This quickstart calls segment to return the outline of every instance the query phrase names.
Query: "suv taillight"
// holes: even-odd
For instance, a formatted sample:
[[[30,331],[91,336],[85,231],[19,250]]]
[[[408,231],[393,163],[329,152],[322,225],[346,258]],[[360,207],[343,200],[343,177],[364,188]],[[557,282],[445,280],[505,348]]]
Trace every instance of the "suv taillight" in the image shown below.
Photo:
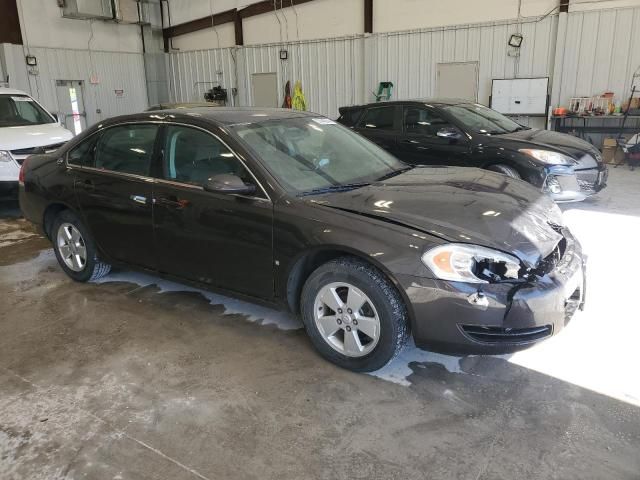
[[[24,158],[23,162],[20,169],[19,174],[18,180],[20,185],[24,185],[25,173],[25,169],[27,165],[28,158]]]

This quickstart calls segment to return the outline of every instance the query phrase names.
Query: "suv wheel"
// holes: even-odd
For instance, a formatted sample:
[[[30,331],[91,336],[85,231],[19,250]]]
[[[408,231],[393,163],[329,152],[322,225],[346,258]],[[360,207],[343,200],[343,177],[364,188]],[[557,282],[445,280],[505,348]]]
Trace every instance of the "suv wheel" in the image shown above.
[[[68,210],[64,210],[55,219],[51,232],[51,237],[57,259],[66,274],[74,280],[82,282],[94,280],[107,275],[111,269],[110,265],[99,260],[95,245],[88,232],[75,214]]]
[[[344,257],[326,263],[313,272],[307,280],[303,288],[301,300],[303,322],[313,344],[323,357],[344,368],[361,372],[377,370],[385,365],[399,353],[406,342],[409,334],[407,309],[396,289],[378,269],[356,258]]]
[[[507,165],[501,164],[491,165],[491,166],[487,167],[488,170],[503,174],[509,177],[514,178],[520,179],[521,177],[517,170]]]

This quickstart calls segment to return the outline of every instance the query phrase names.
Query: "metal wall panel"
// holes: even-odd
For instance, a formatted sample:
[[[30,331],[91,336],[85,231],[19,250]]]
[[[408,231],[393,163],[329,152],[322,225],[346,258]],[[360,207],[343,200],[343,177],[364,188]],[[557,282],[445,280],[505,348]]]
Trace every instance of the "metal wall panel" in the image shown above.
[[[573,12],[568,14],[565,42],[564,57],[558,91],[554,97],[562,105],[567,105],[570,98],[576,96],[589,96],[599,94],[605,91],[611,91],[615,93],[618,100],[624,100],[628,98],[631,88],[631,78],[635,70],[640,67],[640,7],[630,8]]]
[[[492,78],[552,76],[557,16],[550,16],[543,19],[528,20],[520,23],[514,22],[463,25],[414,31],[372,35],[365,39],[369,62],[366,69],[366,92],[374,91],[380,81],[392,81],[395,86],[394,98],[401,99],[410,98],[431,97],[436,94],[436,67],[437,63],[460,62],[478,62],[479,70],[478,101],[488,104]],[[519,58],[506,55],[509,49],[507,43],[510,35],[520,31],[524,37]],[[374,97],[369,95],[369,101]]]
[[[290,79],[292,94],[295,81],[300,80],[307,103],[307,109],[333,118],[338,117],[338,107],[361,102],[363,97],[363,37],[344,38],[289,44],[278,44],[262,46],[250,46],[239,49],[239,70],[242,81],[240,88],[240,98],[244,105],[252,105],[252,96],[251,75],[257,73],[276,72],[278,76],[278,83],[281,87],[278,93],[279,105],[284,101],[284,84]],[[281,49],[288,50],[288,60],[281,61],[278,54]]]
[[[228,90],[230,105],[236,105],[237,101],[233,97],[231,89],[237,87],[234,48],[223,48],[175,53],[169,54],[170,82],[170,90],[171,100],[177,102],[204,102],[204,93],[214,86],[220,85]]]
[[[9,82],[11,87],[27,91],[52,112],[57,112],[56,80],[84,80],[84,99],[88,126],[109,117],[142,111],[147,107],[147,96],[143,58],[142,54],[133,53],[111,52],[33,47],[28,50],[38,59],[38,75],[27,75],[22,46],[5,44],[5,55],[12,57],[14,61],[8,66]],[[92,72],[96,73],[99,83],[95,85],[89,84]],[[125,94],[121,97],[116,96],[115,90],[123,90]]]
[[[278,94],[279,105],[283,102],[285,81],[290,80],[293,94],[293,85],[296,80],[301,80],[308,110],[335,118],[338,114],[338,107],[362,101],[363,69],[363,41],[361,37],[345,38],[295,43],[253,46],[174,53],[170,54],[171,86],[172,99],[176,101],[202,101],[205,90],[218,83],[231,92],[231,88],[238,88],[238,95],[229,104],[249,106],[253,104],[251,77],[254,73],[277,73],[279,89]],[[288,50],[288,60],[280,60],[279,54],[282,49]]]

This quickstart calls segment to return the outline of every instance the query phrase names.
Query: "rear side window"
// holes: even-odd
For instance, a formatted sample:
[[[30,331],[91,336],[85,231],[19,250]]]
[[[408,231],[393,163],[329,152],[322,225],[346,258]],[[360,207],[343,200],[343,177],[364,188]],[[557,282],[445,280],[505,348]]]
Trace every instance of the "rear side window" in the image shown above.
[[[356,124],[362,113],[362,108],[345,108],[340,112],[341,114],[337,121],[347,126],[351,126]]]
[[[149,175],[155,140],[158,128],[156,125],[143,124],[139,125],[123,125],[107,129],[98,139],[95,150],[95,167],[99,169],[144,176]]]
[[[367,110],[360,124],[361,127],[369,129],[386,130],[393,130],[394,124],[395,106],[387,106],[385,107],[375,107]]]

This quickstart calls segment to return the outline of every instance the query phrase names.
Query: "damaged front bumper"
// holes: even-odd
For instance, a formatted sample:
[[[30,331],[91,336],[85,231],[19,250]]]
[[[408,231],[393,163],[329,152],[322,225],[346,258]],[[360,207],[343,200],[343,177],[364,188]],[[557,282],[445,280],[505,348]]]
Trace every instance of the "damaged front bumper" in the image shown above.
[[[570,166],[557,165],[545,167],[545,175],[542,187],[542,190],[550,196],[555,202],[570,202],[581,201],[605,188],[608,176],[608,170],[605,164],[599,163],[596,167],[590,168],[577,168]]]
[[[567,231],[565,252],[551,271],[532,280],[518,283],[473,284],[407,276],[399,276],[399,280],[409,298],[412,311],[412,331],[415,342],[419,347],[455,354],[494,354],[507,353],[522,349],[557,333],[567,324],[577,309],[584,306],[586,282],[586,260],[582,253],[580,245]]]

